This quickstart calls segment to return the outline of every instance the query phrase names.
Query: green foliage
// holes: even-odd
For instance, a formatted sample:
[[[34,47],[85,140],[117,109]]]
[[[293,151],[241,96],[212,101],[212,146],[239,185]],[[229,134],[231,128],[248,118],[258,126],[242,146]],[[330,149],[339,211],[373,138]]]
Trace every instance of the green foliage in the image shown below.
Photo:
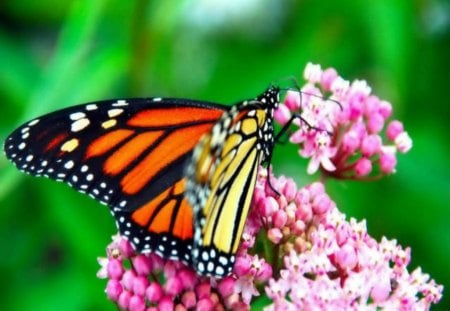
[[[412,247],[412,267],[420,266],[441,284],[450,285],[448,262],[450,255],[450,178],[446,158],[450,152],[447,127],[449,114],[448,73],[450,69],[449,22],[446,18],[444,0],[348,1],[287,1],[261,0],[252,7],[236,1],[242,8],[231,10],[208,5],[208,1],[120,1],[114,0],[53,2],[19,1],[3,1],[0,5],[0,99],[2,110],[0,116],[0,142],[20,123],[43,113],[78,103],[107,98],[141,96],[163,96],[196,98],[227,103],[255,96],[269,84],[294,75],[301,79],[301,70],[308,61],[334,67],[347,79],[366,79],[377,95],[393,103],[395,117],[403,121],[415,144],[409,155],[399,157],[397,174],[374,183],[329,182],[328,189],[340,208],[350,216],[367,219],[369,232],[376,237],[397,238],[400,244]],[[96,278],[97,265],[96,257],[104,255],[104,249],[115,230],[113,222],[106,208],[60,184],[43,179],[35,179],[21,174],[0,155],[0,273],[2,277],[2,310],[114,310],[103,292],[105,282]],[[278,146],[275,151],[274,171],[278,174],[287,173],[304,184],[309,180],[292,147]],[[445,297],[436,309],[450,308],[450,299]]]

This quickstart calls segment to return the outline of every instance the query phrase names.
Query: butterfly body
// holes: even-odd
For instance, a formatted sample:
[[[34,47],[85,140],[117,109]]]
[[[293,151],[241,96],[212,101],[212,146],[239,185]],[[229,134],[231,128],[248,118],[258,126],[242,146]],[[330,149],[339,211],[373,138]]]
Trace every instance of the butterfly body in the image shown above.
[[[231,107],[207,102],[182,99],[156,98],[102,101],[63,109],[30,121],[18,128],[7,138],[4,148],[7,157],[21,170],[36,176],[44,176],[63,182],[109,206],[121,234],[127,237],[138,252],[155,252],[166,258],[180,260],[194,267],[200,274],[220,277],[229,274],[251,200],[258,165],[269,158],[273,143],[272,113],[278,101],[278,88],[269,88],[265,93],[256,99],[243,102]],[[230,232],[223,229],[219,223],[235,224]]]

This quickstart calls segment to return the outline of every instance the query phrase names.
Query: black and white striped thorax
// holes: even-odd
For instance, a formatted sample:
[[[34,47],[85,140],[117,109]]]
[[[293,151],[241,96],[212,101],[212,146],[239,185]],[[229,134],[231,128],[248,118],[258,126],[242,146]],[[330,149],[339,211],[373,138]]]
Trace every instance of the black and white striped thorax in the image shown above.
[[[273,118],[275,109],[279,106],[279,93],[280,91],[278,87],[271,86],[261,95],[255,99],[255,105],[258,109],[262,109],[266,112],[265,120],[264,124],[259,128],[258,135],[258,140],[260,145],[258,146],[263,153],[263,157],[261,162],[265,162],[270,159],[272,151],[275,141],[274,135]]]

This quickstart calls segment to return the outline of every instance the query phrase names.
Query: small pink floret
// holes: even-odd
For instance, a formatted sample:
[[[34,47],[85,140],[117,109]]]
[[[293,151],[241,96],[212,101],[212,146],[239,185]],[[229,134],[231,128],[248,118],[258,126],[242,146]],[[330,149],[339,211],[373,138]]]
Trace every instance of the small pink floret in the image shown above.
[[[381,154],[379,162],[380,164],[380,168],[383,173],[388,174],[393,173],[395,169],[397,162],[397,161],[396,157],[394,153],[383,153],[385,154]]]
[[[391,141],[394,141],[397,136],[404,131],[403,123],[397,120],[392,120],[388,125],[386,130],[386,134],[387,138]]]
[[[280,228],[284,227],[286,225],[288,218],[288,217],[285,211],[283,210],[278,210],[273,214],[272,218],[274,226]]]
[[[146,297],[149,301],[154,303],[159,302],[159,301],[163,296],[163,290],[160,284],[156,282],[153,282],[147,287],[146,292]]]
[[[210,311],[214,310],[214,303],[210,300],[212,299],[206,298],[201,298],[197,303],[196,310],[201,311]]]
[[[126,270],[122,278],[122,283],[125,289],[129,290],[129,291],[133,290],[133,284],[136,277],[134,270]]]
[[[142,296],[136,295],[134,295],[130,298],[128,310],[131,311],[145,311],[146,307],[145,302]]]
[[[291,111],[295,112],[299,110],[301,108],[300,103],[300,93],[297,91],[293,91],[289,90],[286,95],[284,102],[284,105]]]
[[[354,247],[348,244],[344,244],[337,252],[335,257],[337,262],[342,269],[352,269],[357,265],[358,261],[357,255]]]
[[[140,254],[133,258],[132,259],[133,266],[136,271],[138,275],[147,275],[151,272],[152,268],[152,264],[150,258],[143,254]]]
[[[133,286],[133,292],[138,295],[143,296],[145,295],[147,287],[148,287],[149,283],[149,281],[147,277],[145,276],[138,276],[134,279]]]
[[[110,258],[107,264],[107,274],[109,278],[114,279],[120,279],[124,273],[123,265],[121,260],[113,258]]]
[[[374,286],[370,294],[372,299],[377,303],[381,303],[387,300],[389,297],[391,291],[391,287],[390,283],[386,282],[379,282],[374,285]]]
[[[379,152],[381,147],[382,143],[381,137],[377,135],[369,135],[365,137],[364,138],[361,145],[361,150],[362,154],[366,157],[370,157],[374,155]]]
[[[281,105],[275,110],[274,115],[274,119],[279,123],[283,125],[287,123],[290,119],[291,118],[291,114],[287,106],[285,105]]]
[[[106,291],[108,298],[114,301],[117,301],[119,297],[123,290],[123,288],[120,282],[121,281],[119,281],[115,279],[110,279],[107,284]]]
[[[379,113],[374,113],[368,118],[367,125],[368,131],[373,134],[377,134],[378,133],[383,129],[385,120],[383,116]]]
[[[186,291],[182,296],[181,300],[183,304],[187,309],[194,308],[197,302],[196,296],[194,291]]]
[[[175,296],[179,294],[183,289],[183,285],[180,279],[176,274],[175,276],[169,277],[166,281],[165,288],[165,292],[170,295]]]
[[[167,311],[175,309],[174,308],[174,302],[172,298],[173,297],[168,296],[164,296],[164,298],[163,296],[159,302],[158,306],[158,310],[161,311]]]
[[[331,89],[331,86],[333,82],[338,76],[338,75],[337,71],[333,68],[328,68],[324,70],[322,75],[321,82],[324,89],[328,91],[329,90]]]
[[[119,296],[117,303],[119,307],[123,309],[127,309],[129,305],[130,300],[132,295],[130,291],[124,290]]]
[[[355,172],[356,175],[360,177],[366,176],[371,173],[372,169],[372,162],[368,159],[364,157],[358,159],[354,168]]]
[[[205,282],[201,283],[202,284],[197,285],[196,289],[195,289],[198,299],[206,298],[210,296],[211,292],[211,286],[209,283]]]

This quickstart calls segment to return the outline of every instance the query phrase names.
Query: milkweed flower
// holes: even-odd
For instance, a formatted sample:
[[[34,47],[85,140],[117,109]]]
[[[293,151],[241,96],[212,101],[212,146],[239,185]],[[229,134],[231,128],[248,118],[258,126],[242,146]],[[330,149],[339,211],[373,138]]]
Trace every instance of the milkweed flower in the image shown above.
[[[365,221],[346,217],[327,193],[323,182],[316,182],[300,187],[290,178],[285,176],[276,177],[267,169],[260,166],[248,217],[244,228],[232,273],[221,279],[200,276],[190,267],[180,262],[164,259],[155,254],[137,254],[126,238],[116,235],[107,248],[106,257],[97,259],[101,268],[96,276],[107,279],[105,294],[122,310],[249,310],[254,302],[264,295],[269,300],[264,310],[319,310],[323,309],[352,310],[360,309],[369,310],[426,310],[441,299],[443,288],[419,268],[410,270],[411,248],[399,246],[396,240],[384,237],[378,241],[369,235]],[[275,112],[274,119],[284,126],[291,121],[293,115],[302,117],[292,119],[297,128],[290,136],[290,141],[299,145],[299,155],[310,160],[306,171],[311,174],[319,170],[330,178],[363,180],[378,178],[395,171],[398,153],[406,153],[412,148],[412,141],[399,120],[391,120],[392,106],[374,95],[365,81],[346,81],[332,68],[322,70],[319,65],[307,64],[303,74],[308,83],[299,91],[288,91],[284,101]]]
[[[348,219],[326,193],[323,183],[316,182],[306,186],[293,193],[295,186],[293,180],[283,177],[275,178],[264,169],[260,169],[258,181],[255,191],[253,208],[249,218],[251,222],[259,224],[261,231],[268,232],[276,228],[282,236],[274,242],[267,233],[272,249],[271,253],[279,254],[271,264],[277,266],[277,272],[266,282],[265,293],[273,302],[265,309],[273,310],[334,309],[362,309],[375,310],[381,308],[411,310],[424,310],[440,300],[443,288],[418,268],[409,273],[408,266],[411,259],[411,249],[399,246],[396,240],[390,240],[384,237],[378,242],[367,231],[365,220],[359,221],[353,218]],[[269,213],[263,214],[259,205],[272,200],[276,202],[276,208]],[[286,222],[277,222],[275,216],[280,213],[288,214]],[[279,194],[275,194],[268,186],[268,180]]]
[[[406,153],[412,148],[412,141],[408,134],[403,128],[403,124],[397,120],[390,120],[392,112],[392,104],[372,94],[370,86],[363,80],[348,81],[339,76],[335,69],[329,68],[324,70],[318,65],[309,63],[304,70],[304,77],[307,82],[299,91],[288,91],[284,102],[275,113],[275,119],[283,125],[287,124],[293,114],[302,116],[293,122],[298,128],[290,137],[291,142],[299,145],[299,155],[310,160],[306,171],[311,175],[320,169],[327,175],[341,179],[371,179],[378,178],[383,175],[395,172],[397,152]]]

